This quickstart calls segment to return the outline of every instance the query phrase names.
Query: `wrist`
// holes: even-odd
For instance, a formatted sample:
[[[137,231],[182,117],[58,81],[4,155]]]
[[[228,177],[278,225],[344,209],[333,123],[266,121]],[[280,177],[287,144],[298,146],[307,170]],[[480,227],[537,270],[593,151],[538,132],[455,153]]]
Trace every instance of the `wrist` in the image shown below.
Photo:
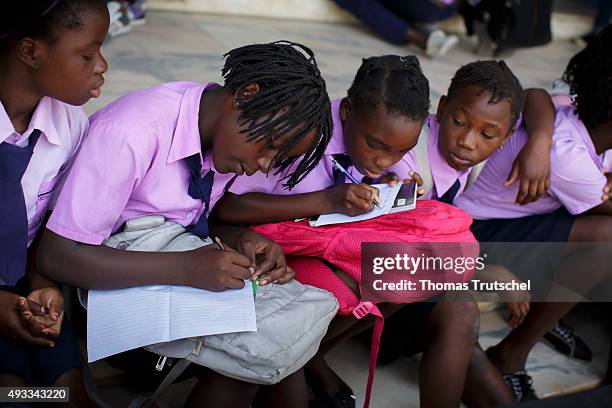
[[[335,203],[335,196],[334,192],[335,188],[332,187],[321,191],[321,200],[318,200],[318,204],[316,208],[318,209],[317,213],[319,213],[314,215],[329,214],[337,212],[337,209]]]
[[[542,131],[538,131],[536,132],[532,132],[529,137],[527,143],[534,145],[550,147],[552,144],[552,132]]]

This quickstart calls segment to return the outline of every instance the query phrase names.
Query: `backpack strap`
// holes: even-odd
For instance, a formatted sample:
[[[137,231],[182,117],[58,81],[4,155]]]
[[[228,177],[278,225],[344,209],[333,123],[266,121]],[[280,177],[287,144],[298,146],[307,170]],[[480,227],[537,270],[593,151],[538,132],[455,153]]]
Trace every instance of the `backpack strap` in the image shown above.
[[[358,320],[369,314],[375,315],[375,319],[371,345],[370,349],[369,370],[364,401],[363,408],[368,408],[370,403],[372,387],[373,383],[381,337],[384,324],[384,318],[377,306],[370,302],[360,302],[354,309],[352,313]]]

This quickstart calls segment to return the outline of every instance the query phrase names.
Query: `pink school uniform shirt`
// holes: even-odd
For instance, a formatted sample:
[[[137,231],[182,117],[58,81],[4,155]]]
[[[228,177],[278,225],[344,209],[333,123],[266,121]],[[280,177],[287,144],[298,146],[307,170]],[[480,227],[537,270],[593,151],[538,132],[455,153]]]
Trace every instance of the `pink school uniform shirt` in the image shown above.
[[[519,181],[505,188],[504,182],[515,159],[527,140],[527,133],[524,127],[519,128],[510,138],[500,151],[491,156],[485,167],[472,187],[453,203],[465,210],[478,220],[517,218],[532,215],[550,213],[563,206],[573,215],[580,214],[602,203],[601,197],[607,180],[601,170],[610,172],[610,161],[604,162],[604,155],[598,155],[590,138],[589,133],[575,113],[573,106],[560,106],[557,110],[551,150],[551,167],[550,190],[537,201],[523,206],[514,203],[519,187]]]
[[[0,102],[0,143],[8,143],[22,147],[28,146],[32,132],[37,128],[41,133],[21,182],[25,200],[28,222],[28,246],[31,244],[43,222],[46,212],[52,209],[61,185],[81,142],[87,133],[89,125],[88,119],[82,108],[69,105],[48,97],[43,97],[39,102],[34,112],[26,131],[20,135],[15,129],[3,105]]]
[[[119,230],[125,221],[147,215],[161,215],[184,226],[195,224],[203,214],[205,206],[201,200],[191,198],[188,193],[190,172],[184,159],[195,154],[202,154],[202,175],[215,170],[211,152],[202,152],[198,124],[200,99],[204,89],[212,89],[220,85],[212,83],[174,82],[131,93],[115,101],[92,116],[90,131],[63,189],[47,227],[54,232],[72,240],[99,246],[107,237]],[[209,211],[224,192],[225,185],[235,176],[231,173],[223,174],[215,172]]]

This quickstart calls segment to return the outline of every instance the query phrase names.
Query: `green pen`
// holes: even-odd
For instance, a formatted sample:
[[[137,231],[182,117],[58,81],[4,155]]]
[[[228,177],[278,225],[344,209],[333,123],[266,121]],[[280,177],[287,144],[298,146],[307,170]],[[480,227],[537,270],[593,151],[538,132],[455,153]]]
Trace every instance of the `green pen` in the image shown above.
[[[259,284],[259,277],[252,281],[252,288],[254,298],[256,296],[257,288]]]

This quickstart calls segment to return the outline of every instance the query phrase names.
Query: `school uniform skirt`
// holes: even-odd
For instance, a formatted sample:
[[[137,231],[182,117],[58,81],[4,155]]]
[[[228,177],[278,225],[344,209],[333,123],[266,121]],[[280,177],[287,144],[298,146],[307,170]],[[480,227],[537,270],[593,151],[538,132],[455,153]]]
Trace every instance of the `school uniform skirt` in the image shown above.
[[[555,268],[559,267],[563,257],[565,246],[576,218],[563,207],[551,213],[510,219],[474,220],[471,230],[475,237],[481,244],[481,255],[487,253],[487,264],[495,264],[504,266],[522,280],[531,279],[533,294],[537,296],[543,292],[552,278]]]

